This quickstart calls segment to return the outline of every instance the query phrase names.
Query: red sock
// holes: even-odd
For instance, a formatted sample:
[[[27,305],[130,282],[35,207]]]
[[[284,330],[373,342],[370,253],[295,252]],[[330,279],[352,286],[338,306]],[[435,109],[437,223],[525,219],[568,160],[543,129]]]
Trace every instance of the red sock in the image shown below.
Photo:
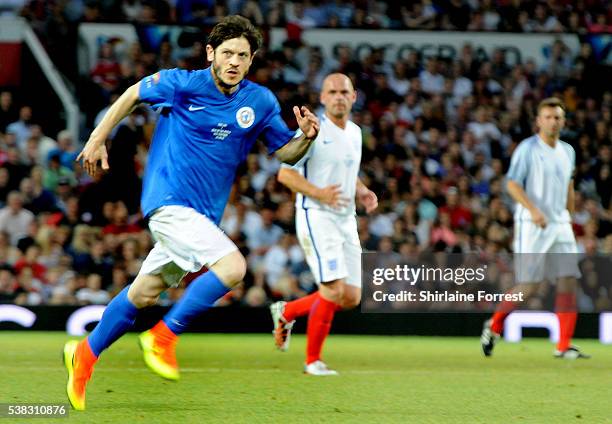
[[[517,306],[517,302],[507,301],[503,301],[498,307],[492,317],[491,330],[497,334],[501,334],[503,330],[504,322],[506,318]]]
[[[97,361],[98,359],[93,352],[91,348],[87,339],[87,338],[82,340],[78,343],[76,351],[76,355],[84,366],[88,368],[92,367]]]
[[[556,297],[556,305],[555,303],[556,313],[559,321],[560,335],[557,345],[557,350],[564,351],[568,349],[570,345],[572,336],[573,336],[577,319],[576,304],[576,297],[574,293],[558,293]]]
[[[283,316],[288,323],[294,320],[298,317],[303,316],[308,314],[313,304],[319,297],[319,291],[295,300],[286,303],[284,311]]]
[[[94,366],[98,359],[93,352],[87,338],[80,341],[77,345],[73,363],[74,369],[74,375],[75,383],[84,390],[86,382],[90,379],[93,372]]]
[[[171,343],[177,340],[178,336],[173,332],[168,327],[162,319],[150,330],[152,334],[153,333],[157,340],[163,344]]]
[[[309,315],[307,329],[307,353],[306,364],[309,364],[320,359],[323,344],[326,338],[329,333],[337,305],[335,303],[320,297],[313,303]]]

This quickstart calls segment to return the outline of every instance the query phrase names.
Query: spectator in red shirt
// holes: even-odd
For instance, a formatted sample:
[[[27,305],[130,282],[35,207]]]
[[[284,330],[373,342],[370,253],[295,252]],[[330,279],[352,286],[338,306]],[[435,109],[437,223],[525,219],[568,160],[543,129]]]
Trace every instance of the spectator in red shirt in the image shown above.
[[[465,228],[472,223],[472,214],[469,209],[460,204],[458,191],[456,187],[449,187],[446,194],[446,205],[440,208],[440,214],[445,213],[449,214],[451,227],[453,229]]]
[[[112,43],[106,42],[100,47],[99,58],[94,68],[91,72],[91,77],[96,84],[101,87],[104,93],[107,93],[109,97],[111,92],[117,89],[120,81],[121,73],[121,67],[115,56],[114,48]]]
[[[105,235],[107,234],[120,235],[125,234],[138,233],[142,231],[142,228],[135,224],[128,222],[128,211],[126,205],[121,201],[119,201],[114,203],[111,219],[111,223],[103,227],[102,233]]]
[[[450,226],[451,218],[448,211],[444,211],[441,209],[437,219],[434,224],[431,230],[430,243],[432,246],[437,244],[438,242],[442,242],[448,246],[453,246],[457,244],[458,240],[456,233],[452,230]]]
[[[32,274],[34,278],[42,282],[46,282],[45,273],[46,275],[46,267],[38,261],[41,254],[41,247],[35,244],[27,248],[25,255],[20,259],[16,262],[14,267],[17,275],[19,275],[24,268],[29,268],[32,270]]]

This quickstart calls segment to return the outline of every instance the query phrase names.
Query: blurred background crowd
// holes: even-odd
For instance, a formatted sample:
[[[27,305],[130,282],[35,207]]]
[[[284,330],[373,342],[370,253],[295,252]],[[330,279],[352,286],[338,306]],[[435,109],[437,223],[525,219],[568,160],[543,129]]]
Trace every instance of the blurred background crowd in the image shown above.
[[[304,0],[300,1],[266,0],[54,0],[11,0],[0,3],[0,12],[27,17],[38,27],[65,25],[81,22],[123,22],[149,24],[215,25],[222,17],[232,14],[241,14],[257,25],[275,27],[293,24],[305,28],[321,27],[328,28],[417,29],[530,32],[608,32],[612,24],[610,11],[606,0],[426,0],[403,2],[375,0]]]
[[[352,118],[363,130],[362,181],[379,195],[380,207],[371,216],[358,212],[358,225],[363,247],[397,262],[423,252],[478,252],[492,256],[511,252],[513,206],[504,190],[504,177],[514,147],[534,132],[535,107],[540,100],[554,95],[567,105],[567,125],[561,137],[576,149],[576,211],[573,224],[582,255],[612,254],[612,131],[612,92],[601,89],[600,66],[588,42],[574,55],[560,39],[553,43],[544,67],[528,59],[523,63],[511,63],[501,49],[485,60],[467,43],[455,60],[411,54],[389,63],[380,49],[358,58],[348,45],[340,47],[333,58],[326,58],[318,47],[294,37],[277,50],[261,49],[253,64],[249,78],[274,90],[289,126],[296,127],[290,107],[303,104],[322,114],[318,96],[323,78],[330,72],[346,72],[359,93]],[[139,211],[141,181],[156,113],[142,106],[125,119],[109,139],[111,172],[90,179],[75,160],[85,140],[73,140],[69,132],[50,133],[18,90],[4,90],[0,100],[0,301],[22,304],[103,304],[134,279],[153,242]],[[69,49],[62,48],[62,39],[77,40],[72,26],[81,21],[159,22],[212,24],[224,14],[240,12],[261,26],[336,27],[565,32],[587,33],[610,30],[611,16],[603,1],[416,1],[405,7],[395,2],[365,1],[216,1],[212,0],[40,1],[1,2],[1,12],[25,16],[36,29],[59,69]],[[249,271],[244,283],[225,297],[222,304],[262,306],[273,299],[293,299],[316,289],[295,236],[293,195],[275,179],[280,164],[259,144],[241,169],[221,225],[248,258]],[[125,88],[159,69],[178,67],[189,69],[206,67],[202,41],[195,42],[189,56],[176,55],[170,43],[162,43],[158,52],[145,52],[138,43],[119,53],[111,41],[101,44],[99,58],[79,92],[90,129]],[[582,289],[593,306],[610,305],[612,292]],[[181,294],[181,288],[168,291],[160,301],[168,304]]]

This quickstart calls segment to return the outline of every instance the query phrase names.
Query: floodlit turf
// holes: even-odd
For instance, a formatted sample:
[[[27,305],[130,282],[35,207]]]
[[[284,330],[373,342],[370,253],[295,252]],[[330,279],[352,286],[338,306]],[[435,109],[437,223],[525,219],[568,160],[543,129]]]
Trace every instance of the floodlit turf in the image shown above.
[[[359,423],[508,423],[512,422],[551,423],[583,422],[588,423],[612,422],[611,390],[612,348],[590,340],[579,343],[594,359],[571,362],[551,358],[552,345],[543,339],[529,339],[519,344],[500,344],[492,358],[482,358],[478,339],[456,338],[330,336],[327,346],[327,362],[342,374],[337,377],[314,377],[301,375],[305,338],[300,335],[293,338],[290,352],[280,353],[273,349],[271,335],[185,335],[179,344],[179,362],[182,368],[182,380],[176,383],[163,381],[145,368],[134,335],[129,335],[118,342],[102,356],[89,386],[86,412],[71,411],[69,422],[168,423],[310,423],[354,422]],[[59,352],[67,338],[64,333],[0,332],[0,403],[65,403],[65,376]],[[34,423],[66,421],[37,419]]]

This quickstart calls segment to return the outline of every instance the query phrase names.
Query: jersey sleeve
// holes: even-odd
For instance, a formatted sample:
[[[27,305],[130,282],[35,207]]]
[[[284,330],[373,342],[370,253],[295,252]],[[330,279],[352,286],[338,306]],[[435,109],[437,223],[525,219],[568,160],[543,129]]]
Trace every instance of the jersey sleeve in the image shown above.
[[[272,93],[267,91],[268,100],[272,105],[272,109],[262,131],[269,154],[271,154],[289,142],[292,138],[296,136],[296,132],[289,129],[280,114],[281,109],[277,99]]]
[[[187,85],[189,77],[189,72],[184,70],[174,69],[163,70],[142,79],[140,83],[139,96],[142,101],[151,104],[154,108],[167,107],[172,107],[178,90]]]
[[[576,154],[574,149],[571,145],[567,144],[566,143],[566,148],[567,148],[570,160],[571,166],[571,171],[570,175],[574,178],[576,169]]]
[[[517,147],[512,156],[511,159],[510,167],[506,176],[507,179],[514,181],[524,187],[530,165],[530,159],[529,150],[525,141]]]

